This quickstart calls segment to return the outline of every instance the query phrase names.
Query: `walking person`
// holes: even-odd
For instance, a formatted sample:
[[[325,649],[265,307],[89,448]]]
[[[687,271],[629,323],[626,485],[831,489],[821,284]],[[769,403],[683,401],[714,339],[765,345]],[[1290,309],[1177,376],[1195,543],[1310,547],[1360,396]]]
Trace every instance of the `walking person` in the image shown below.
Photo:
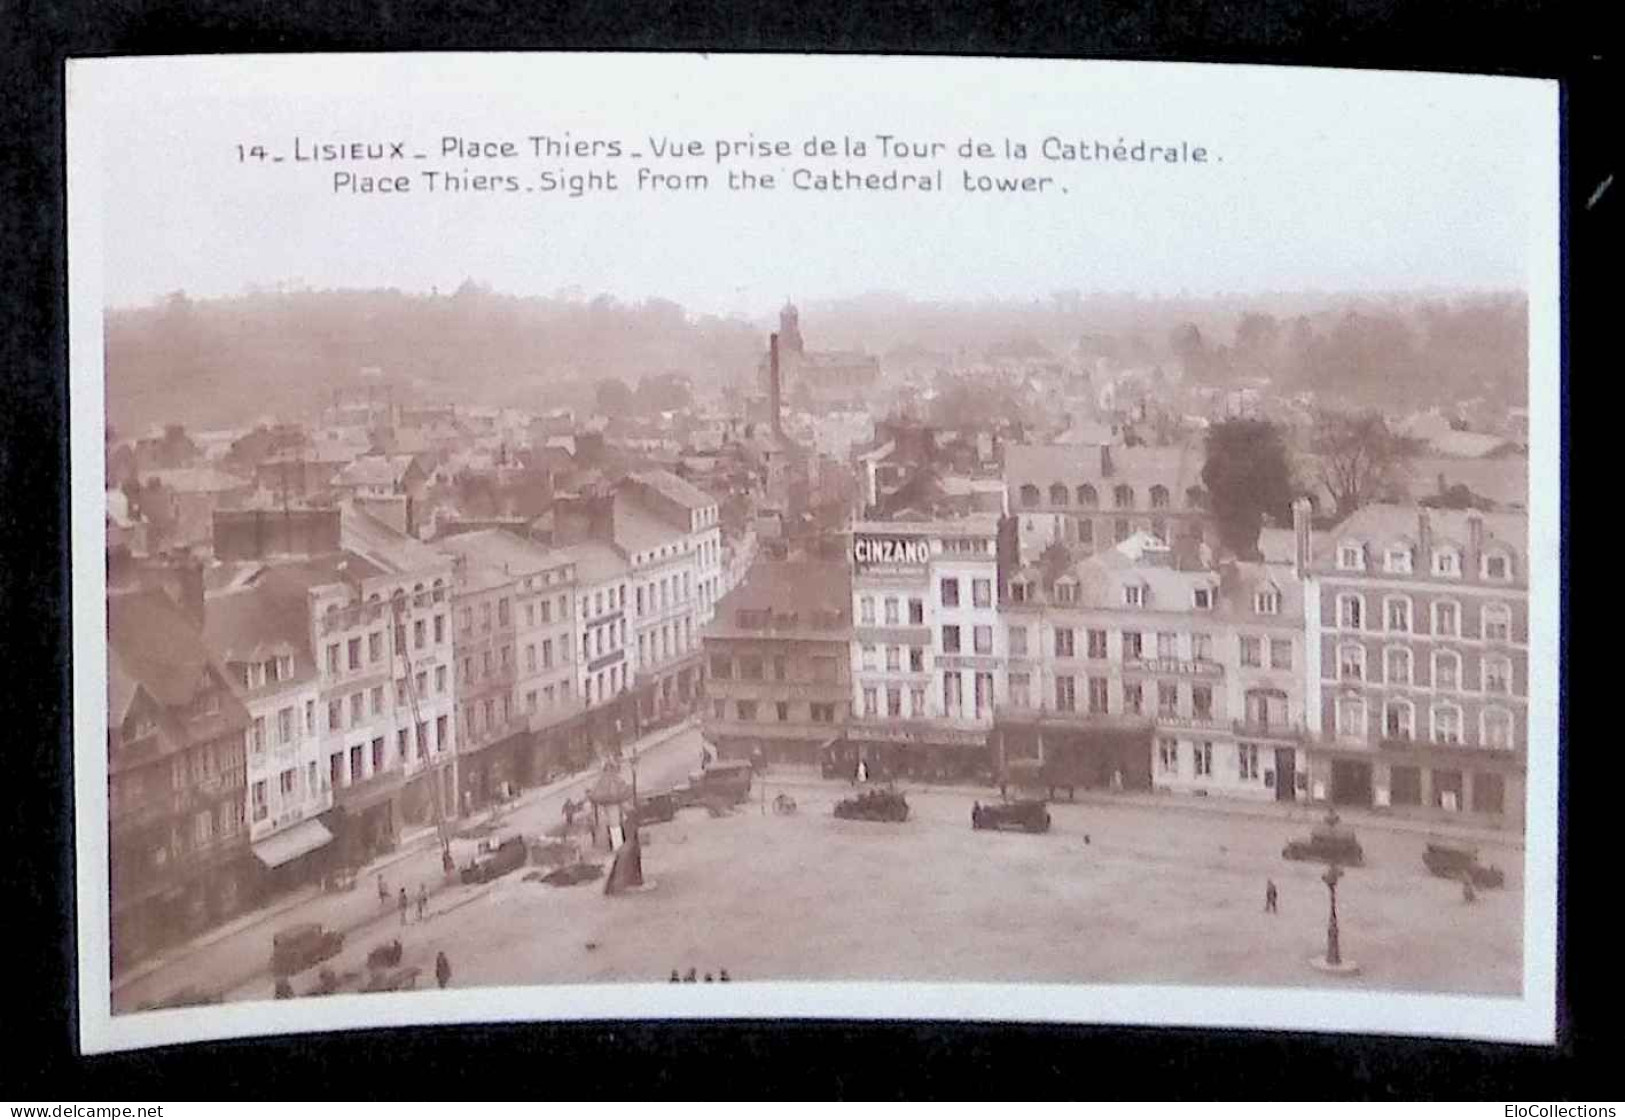
[[[426,887],[420,883],[417,899],[417,919],[420,923],[424,921],[426,906],[428,901],[428,897]]]
[[[383,876],[380,873],[377,877],[377,891],[381,906],[387,907],[389,903],[389,893]]]
[[[1278,895],[1276,884],[1271,880],[1267,880],[1266,884],[1265,901],[1265,906],[1264,908],[1266,913],[1277,913]]]
[[[405,887],[401,887],[398,896],[398,907],[400,919],[400,924],[404,927],[407,923],[407,917],[409,904],[408,897]]]
[[[439,989],[445,989],[450,981],[452,971],[447,957],[443,950],[437,953],[435,968],[435,975]]]

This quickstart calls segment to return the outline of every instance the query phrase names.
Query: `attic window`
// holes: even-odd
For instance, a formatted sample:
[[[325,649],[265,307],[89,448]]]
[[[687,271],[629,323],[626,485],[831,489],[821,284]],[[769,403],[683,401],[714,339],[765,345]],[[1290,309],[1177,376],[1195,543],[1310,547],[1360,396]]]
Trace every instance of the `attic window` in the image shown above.
[[[1056,602],[1066,604],[1074,603],[1076,596],[1076,586],[1070,582],[1061,582],[1056,585],[1054,589]]]
[[[1258,592],[1255,596],[1255,613],[1267,615],[1277,615],[1280,611],[1280,595],[1278,591],[1271,589]]]
[[[1385,571],[1391,573],[1410,573],[1412,569],[1412,558],[1411,549],[1403,544],[1388,549],[1385,555]]]
[[[1347,543],[1340,546],[1338,553],[1338,568],[1342,570],[1359,571],[1364,569],[1364,547],[1357,543]]]
[[[1482,564],[1482,575],[1484,579],[1496,581],[1508,581],[1511,577],[1511,565],[1507,553],[1497,551],[1488,553],[1484,556]]]
[[[1123,587],[1125,605],[1132,607],[1143,607],[1145,603],[1145,588],[1139,584],[1130,584]]]
[[[1193,602],[1195,609],[1206,610],[1212,609],[1213,603],[1213,592],[1211,588],[1205,587],[1193,588]]]
[[[1022,581],[1016,581],[1011,583],[1010,588],[1010,599],[1012,603],[1025,603],[1028,598],[1028,587],[1026,583]]]
[[[1461,576],[1461,560],[1460,553],[1453,549],[1441,549],[1434,552],[1433,565],[1433,574],[1437,576],[1455,578]]]

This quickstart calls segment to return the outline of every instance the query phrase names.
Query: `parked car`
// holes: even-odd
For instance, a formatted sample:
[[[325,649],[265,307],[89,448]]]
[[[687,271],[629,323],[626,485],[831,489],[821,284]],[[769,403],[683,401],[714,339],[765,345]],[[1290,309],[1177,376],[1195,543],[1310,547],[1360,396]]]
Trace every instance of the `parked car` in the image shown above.
[[[869,790],[851,798],[844,799],[836,804],[833,814],[838,818],[899,823],[907,820],[909,811],[906,799],[902,793],[891,790]]]
[[[1044,800],[1027,799],[985,805],[978,803],[973,807],[972,824],[974,830],[990,830],[1013,829],[1034,833],[1047,832],[1051,826],[1051,818]]]
[[[499,845],[476,858],[468,865],[461,869],[460,878],[463,884],[483,884],[494,880],[525,865],[528,859],[528,849],[522,836],[512,836],[503,840]]]
[[[1342,826],[1336,812],[1331,811],[1323,824],[1313,829],[1308,840],[1291,841],[1283,850],[1283,857],[1289,860],[1325,862],[1346,866],[1363,866],[1363,850],[1351,830]]]
[[[272,973],[280,977],[294,975],[335,956],[343,950],[344,934],[327,930],[320,923],[308,922],[288,927],[273,935],[272,958]]]
[[[746,760],[718,761],[691,777],[684,800],[688,804],[703,804],[711,800],[720,800],[736,804],[748,800],[752,789],[753,777],[752,764]]]
[[[1424,850],[1423,861],[1430,873],[1439,877],[1459,880],[1467,877],[1477,888],[1499,888],[1504,886],[1505,875],[1501,869],[1479,864],[1476,850],[1470,846],[1449,843],[1429,842]]]

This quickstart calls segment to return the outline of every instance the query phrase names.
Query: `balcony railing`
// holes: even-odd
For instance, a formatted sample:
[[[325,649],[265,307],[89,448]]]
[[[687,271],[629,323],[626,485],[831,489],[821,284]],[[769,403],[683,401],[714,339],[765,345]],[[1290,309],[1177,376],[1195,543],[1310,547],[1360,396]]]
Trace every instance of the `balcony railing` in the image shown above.
[[[1264,720],[1243,718],[1232,721],[1232,729],[1236,734],[1254,738],[1302,740],[1307,734],[1301,721],[1279,720]]]

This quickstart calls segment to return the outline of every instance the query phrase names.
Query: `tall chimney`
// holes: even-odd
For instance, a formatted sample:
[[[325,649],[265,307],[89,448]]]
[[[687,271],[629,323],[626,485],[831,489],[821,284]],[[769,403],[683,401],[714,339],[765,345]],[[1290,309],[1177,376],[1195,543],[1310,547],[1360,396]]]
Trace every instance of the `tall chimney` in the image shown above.
[[[1307,498],[1300,497],[1292,503],[1293,526],[1295,539],[1294,574],[1298,578],[1303,578],[1308,570],[1310,561],[1311,529],[1311,504]]]
[[[1103,443],[1100,447],[1100,468],[1102,477],[1111,477],[1114,473],[1111,455],[1110,446]]]
[[[1482,561],[1484,528],[1482,516],[1475,512],[1468,516],[1469,538],[1468,553],[1464,567],[1469,578],[1478,578]]]
[[[780,340],[778,332],[770,335],[770,370],[769,401],[771,425],[774,436],[782,435],[781,400]]]
[[[1433,538],[1430,514],[1426,506],[1418,509],[1418,556],[1416,560],[1417,570],[1430,575],[1433,571]]]

